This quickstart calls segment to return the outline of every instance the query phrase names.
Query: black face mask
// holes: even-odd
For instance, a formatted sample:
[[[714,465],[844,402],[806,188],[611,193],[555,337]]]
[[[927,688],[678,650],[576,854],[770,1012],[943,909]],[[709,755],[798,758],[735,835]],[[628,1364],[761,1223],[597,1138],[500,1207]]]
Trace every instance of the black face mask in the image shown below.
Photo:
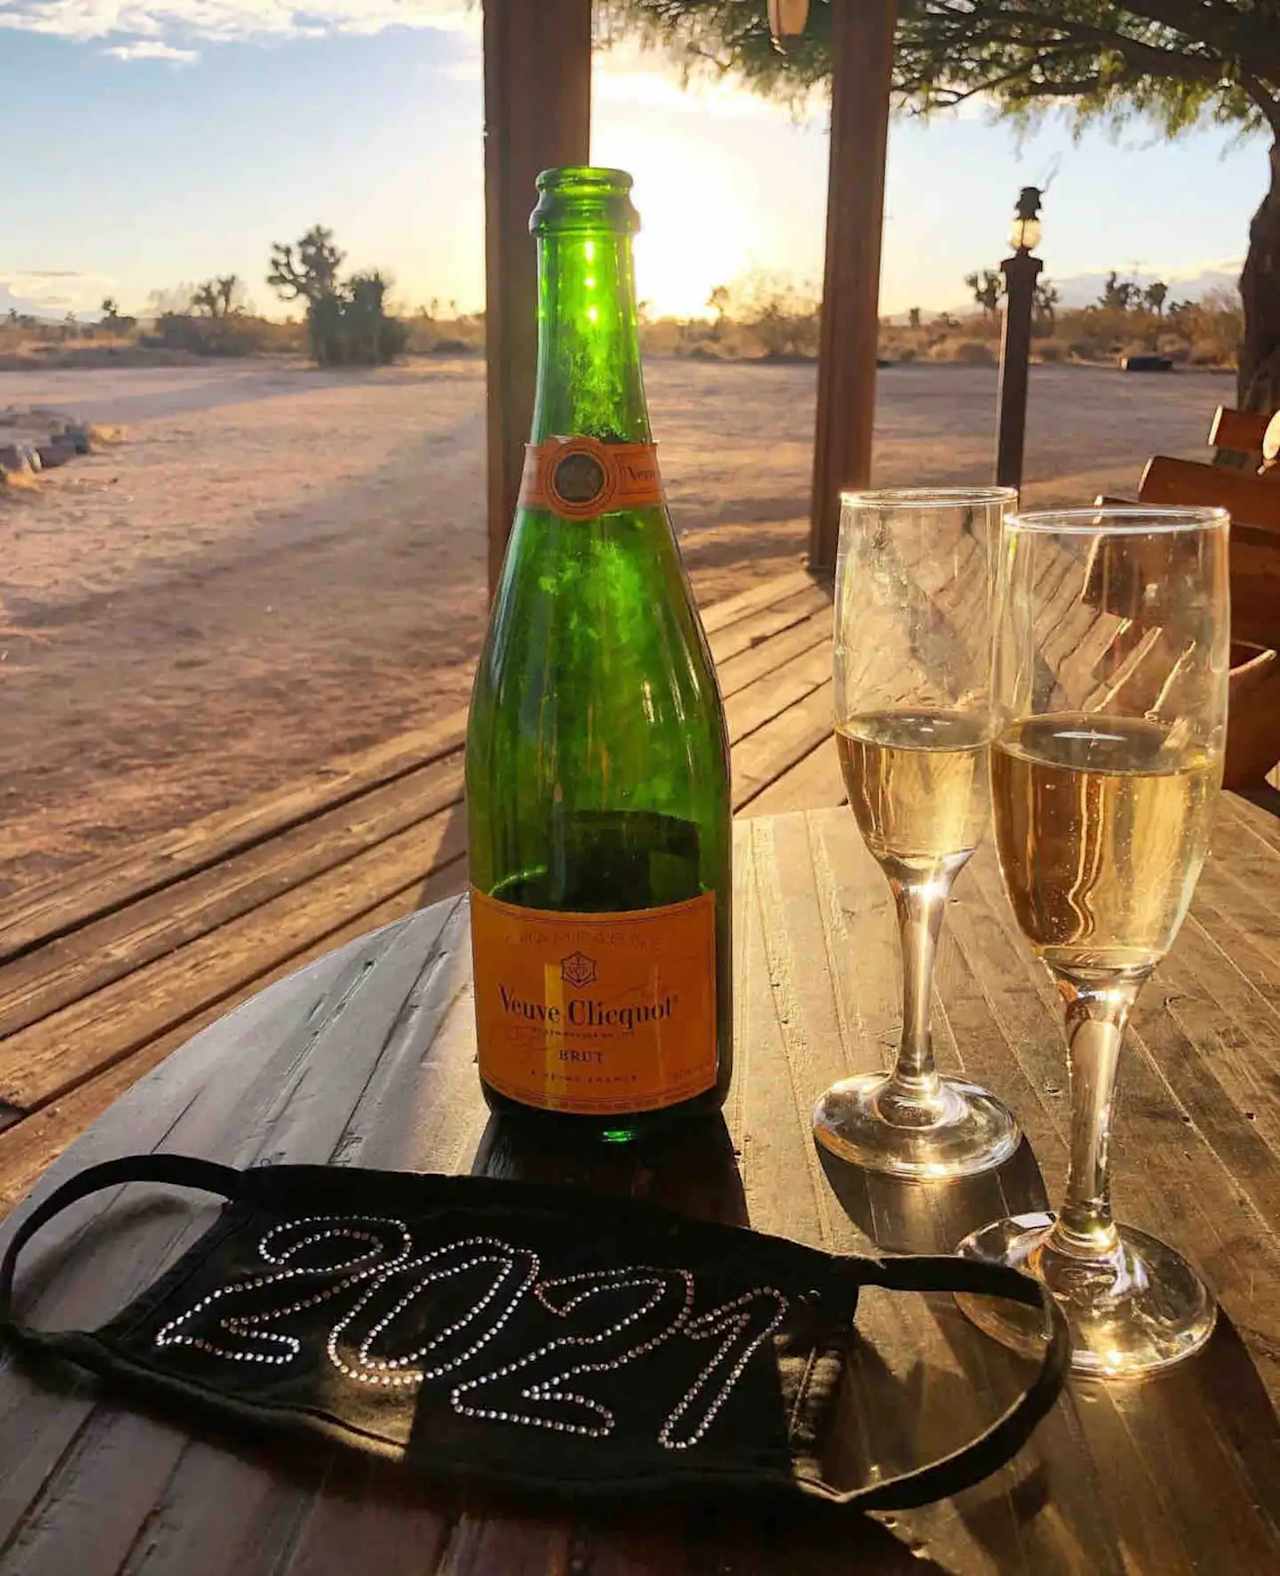
[[[863,1509],[909,1507],[960,1491],[999,1467],[1018,1450],[1059,1393],[1069,1353],[1064,1320],[1046,1293],[1027,1276],[950,1257],[870,1259],[835,1256],[743,1229],[692,1221],[653,1206],[560,1188],[473,1178],[295,1165],[239,1170],[179,1156],[134,1156],[91,1167],[57,1189],[17,1230],[0,1270],[0,1330],[23,1347],[70,1359],[134,1390],[210,1411],[241,1427],[312,1431],[396,1460],[424,1477],[569,1497],[796,1492]],[[824,1479],[861,1285],[904,1291],[964,1291],[1001,1296],[1044,1310],[1049,1341],[1035,1382],[982,1436],[943,1460],[857,1490],[839,1491]],[[14,1321],[13,1275],[21,1248],[56,1213],[89,1193],[137,1180],[205,1189],[229,1200],[215,1225],[158,1281],[97,1332],[41,1333]]]

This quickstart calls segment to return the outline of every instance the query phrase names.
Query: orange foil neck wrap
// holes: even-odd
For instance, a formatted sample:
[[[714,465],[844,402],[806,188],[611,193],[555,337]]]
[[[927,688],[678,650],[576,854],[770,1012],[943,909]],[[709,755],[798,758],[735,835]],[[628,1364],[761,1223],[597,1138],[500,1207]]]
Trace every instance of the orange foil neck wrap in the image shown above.
[[[663,505],[664,500],[656,450],[653,444],[607,444],[588,436],[551,437],[538,444],[527,444],[519,500],[520,507],[548,510],[567,520],[588,520],[610,512]]]

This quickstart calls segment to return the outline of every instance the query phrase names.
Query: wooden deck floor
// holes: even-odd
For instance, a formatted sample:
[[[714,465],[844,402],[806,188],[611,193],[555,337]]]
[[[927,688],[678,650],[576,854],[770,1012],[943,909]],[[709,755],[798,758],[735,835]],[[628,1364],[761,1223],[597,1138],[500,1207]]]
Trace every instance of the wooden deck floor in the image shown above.
[[[334,763],[288,790],[169,834],[140,849],[31,890],[0,908],[0,1213],[22,1197],[40,1171],[114,1099],[193,1034],[271,981],[352,938],[464,887],[465,821],[462,804],[463,712],[441,721]],[[831,737],[831,591],[799,570],[703,611],[725,697],[732,746],[735,813],[745,816],[841,803],[843,795]]]

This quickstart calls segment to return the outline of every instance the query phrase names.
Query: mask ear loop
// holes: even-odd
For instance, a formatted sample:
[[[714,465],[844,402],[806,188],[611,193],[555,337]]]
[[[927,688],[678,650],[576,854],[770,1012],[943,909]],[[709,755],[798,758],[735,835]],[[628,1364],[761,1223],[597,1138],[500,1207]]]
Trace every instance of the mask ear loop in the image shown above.
[[[842,1492],[819,1480],[807,1480],[805,1486],[833,1504],[856,1504],[860,1510],[910,1508],[955,1494],[985,1478],[1013,1457],[1057,1399],[1069,1365],[1070,1343],[1066,1320],[1046,1287],[1014,1269],[947,1256],[837,1261],[855,1272],[858,1284],[912,1292],[962,1292],[1001,1296],[1041,1310],[1045,1318],[1046,1350],[1036,1379],[1008,1409],[974,1440],[940,1460],[869,1487]],[[132,1182],[150,1182],[200,1189],[233,1201],[250,1193],[255,1175],[204,1160],[175,1155],[141,1155],[110,1160],[85,1169],[58,1187],[23,1222],[12,1238],[0,1266],[0,1326],[16,1327],[12,1315],[12,1294],[18,1256],[31,1237],[59,1212],[92,1193]]]
[[[1050,1291],[1031,1277],[1010,1268],[944,1255],[928,1255],[859,1262],[859,1283],[896,1291],[969,1293],[1000,1296],[1040,1310],[1045,1320],[1046,1349],[1036,1378],[999,1418],[969,1443],[937,1461],[867,1487],[841,1492],[822,1482],[809,1483],[823,1498],[839,1504],[856,1504],[860,1510],[911,1508],[953,1495],[985,1479],[1014,1456],[1057,1400],[1069,1367],[1071,1346],[1067,1322]]]
[[[25,1245],[42,1226],[68,1206],[97,1191],[132,1182],[154,1182],[208,1191],[230,1200],[241,1196],[242,1176],[236,1169],[187,1156],[155,1154],[119,1158],[94,1165],[70,1178],[50,1194],[22,1223],[11,1240],[0,1266],[0,1325],[12,1325],[12,1292],[18,1257]]]

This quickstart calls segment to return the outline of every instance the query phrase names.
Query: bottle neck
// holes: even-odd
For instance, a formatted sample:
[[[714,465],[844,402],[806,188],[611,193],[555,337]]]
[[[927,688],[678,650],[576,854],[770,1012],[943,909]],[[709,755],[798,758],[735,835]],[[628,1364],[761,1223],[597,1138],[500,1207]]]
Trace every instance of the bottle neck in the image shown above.
[[[574,231],[542,233],[538,243],[539,291],[539,349],[537,387],[531,435],[534,444],[552,436],[591,436],[605,442],[648,443],[651,439],[640,361],[630,236],[605,229],[592,233]]]

